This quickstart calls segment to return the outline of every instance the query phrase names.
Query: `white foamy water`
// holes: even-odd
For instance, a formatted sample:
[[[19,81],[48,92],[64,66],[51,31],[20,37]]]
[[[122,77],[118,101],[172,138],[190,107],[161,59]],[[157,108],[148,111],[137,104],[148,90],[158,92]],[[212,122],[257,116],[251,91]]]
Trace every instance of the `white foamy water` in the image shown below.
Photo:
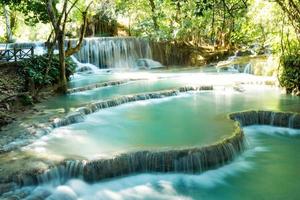
[[[46,200],[64,199],[96,200],[123,200],[146,199],[150,199],[165,200],[170,199],[174,200],[189,199],[195,199],[181,191],[190,188],[197,188],[200,190],[212,189],[221,185],[231,184],[226,181],[227,178],[252,169],[254,163],[247,160],[249,158],[262,151],[262,148],[251,148],[233,162],[218,169],[209,171],[198,175],[186,174],[141,174],[117,179],[113,179],[109,181],[99,182],[94,184],[90,184],[78,179],[69,180],[66,184],[62,185],[54,186],[51,184],[41,185],[37,187],[26,187],[14,192],[16,194],[26,191],[30,191],[30,195],[26,199],[39,198],[47,196]]]
[[[298,129],[294,129],[282,127],[276,127],[265,125],[252,125],[254,126],[249,126],[244,128],[244,129],[247,134],[247,135],[251,135],[264,134],[272,136],[300,136],[300,130]]]
[[[208,195],[210,192],[223,187],[231,187],[231,179],[235,177],[242,179],[243,174],[251,173],[256,170],[257,165],[252,158],[259,158],[261,153],[267,152],[269,155],[272,150],[262,145],[265,142],[257,138],[258,134],[267,134],[274,135],[285,132],[290,133],[289,135],[293,135],[296,133],[292,129],[272,127],[268,126],[248,126],[244,130],[248,140],[248,149],[233,162],[217,169],[208,171],[199,175],[183,174],[144,174],[136,175],[90,184],[78,179],[73,179],[62,185],[53,186],[52,184],[41,185],[37,187],[27,187],[13,193],[16,194],[26,191],[29,193],[28,199],[35,197],[36,198],[45,195],[47,200],[60,199],[100,200],[123,200],[146,199],[151,199],[164,200],[169,199],[173,200],[198,199],[205,199],[214,195]],[[194,190],[202,192],[195,194],[193,192]],[[219,200],[223,198],[217,195]]]

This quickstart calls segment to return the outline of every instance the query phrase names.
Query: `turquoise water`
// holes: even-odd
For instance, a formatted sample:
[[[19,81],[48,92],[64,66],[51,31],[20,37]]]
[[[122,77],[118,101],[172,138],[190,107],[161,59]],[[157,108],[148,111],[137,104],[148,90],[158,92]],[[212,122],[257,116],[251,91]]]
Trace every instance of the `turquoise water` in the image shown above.
[[[258,89],[255,87],[248,87],[247,91],[242,93],[231,90],[219,90],[212,92],[193,92],[173,97],[129,103],[116,107],[102,110],[87,116],[84,122],[54,129],[52,133],[35,142],[31,147],[36,153],[55,155],[64,158],[75,158],[80,157],[91,159],[102,157],[110,157],[119,153],[146,149],[167,148],[176,148],[207,145],[218,141],[227,136],[231,135],[234,129],[232,121],[228,120],[227,115],[232,112],[254,109],[284,111],[296,111],[300,112],[299,102],[295,98],[280,94],[276,89],[267,87]]]
[[[281,199],[298,199],[300,194],[299,187],[300,182],[299,177],[300,173],[298,169],[300,161],[300,157],[296,154],[300,149],[300,131],[296,130],[266,126],[252,126],[244,128],[248,141],[248,149],[233,162],[220,168],[197,175],[177,174],[141,174],[99,182],[94,184],[89,184],[77,179],[70,180],[66,184],[57,186],[49,185],[43,185],[36,187],[27,187],[14,192],[14,194],[21,194],[26,192],[32,195],[31,197],[37,196],[43,194],[51,195],[46,199],[68,199],[105,200],[109,199],[113,200],[118,199],[126,200],[137,199],[145,199],[149,200],[160,199],[221,199]]]
[[[63,96],[53,98],[50,102],[46,102],[43,106],[47,109],[63,109],[67,112],[74,108],[84,105],[90,102],[94,102],[101,99],[106,99],[116,97],[122,95],[134,94],[139,93],[156,91],[177,88],[183,85],[175,81],[159,80],[157,81],[135,81],[126,83],[121,85],[98,88],[91,90],[85,91]]]
[[[53,98],[39,105],[38,108],[44,110],[44,112],[50,111],[67,113],[81,106],[103,99],[113,98],[122,95],[126,95],[170,89],[177,89],[178,87],[196,85],[196,86],[203,85],[213,85],[217,87],[231,87],[234,85],[247,82],[257,83],[264,82],[264,80],[273,80],[273,78],[258,77],[246,74],[231,74],[201,73],[201,70],[197,69],[187,69],[184,71],[179,71],[173,72],[173,70],[169,70],[152,72],[119,72],[95,74],[87,74],[74,77],[70,84],[74,87],[80,87],[92,84],[118,80],[142,78],[146,80],[134,81],[130,81],[127,83],[115,86],[103,87],[67,95],[53,97]]]
[[[143,74],[149,80],[130,82],[122,85],[96,89],[59,97],[55,97],[39,106],[54,113],[60,110],[66,113],[89,103],[122,95],[163,90],[188,85],[209,85],[213,83],[217,90],[206,92],[192,92],[174,97],[136,102],[102,110],[87,116],[83,122],[55,129],[48,135],[44,136],[22,150],[21,155],[26,158],[35,159],[44,158],[58,160],[70,158],[79,158],[90,159],[102,157],[109,157],[122,152],[149,149],[179,148],[211,144],[231,134],[233,130],[233,123],[227,117],[228,113],[233,112],[254,109],[300,112],[300,98],[286,95],[274,87],[242,85],[243,93],[233,89],[237,81],[244,81],[245,77],[251,79],[256,77],[230,74],[221,75],[197,73],[194,68],[194,76],[187,72],[159,72]],[[300,157],[296,155],[300,148],[300,132],[290,129],[283,129],[265,126],[253,126],[244,128],[249,144],[248,150],[240,156],[232,163],[218,169],[195,175],[179,174],[141,174],[108,180],[92,184],[88,184],[80,180],[70,180],[63,185],[41,185],[37,187],[26,187],[1,197],[3,198],[23,194],[35,196],[43,193],[49,195],[48,199],[186,199],[297,199],[300,195],[298,188],[300,173],[298,169],[300,165]],[[77,77],[70,83],[72,87],[79,87],[89,84],[126,78],[137,77],[135,73],[127,74],[125,78],[119,74],[109,74],[105,74]],[[14,160],[9,162],[17,162],[18,152],[13,152]]]

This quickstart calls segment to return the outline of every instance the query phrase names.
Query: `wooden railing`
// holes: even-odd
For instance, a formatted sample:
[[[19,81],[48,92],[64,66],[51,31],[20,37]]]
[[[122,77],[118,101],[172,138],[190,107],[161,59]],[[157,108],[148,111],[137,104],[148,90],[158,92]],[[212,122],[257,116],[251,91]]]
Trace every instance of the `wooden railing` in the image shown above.
[[[0,48],[0,62],[9,62],[13,61],[15,62],[21,60],[25,58],[30,58],[34,56],[34,47],[29,48],[31,49],[12,48],[14,49],[5,49],[1,50]]]

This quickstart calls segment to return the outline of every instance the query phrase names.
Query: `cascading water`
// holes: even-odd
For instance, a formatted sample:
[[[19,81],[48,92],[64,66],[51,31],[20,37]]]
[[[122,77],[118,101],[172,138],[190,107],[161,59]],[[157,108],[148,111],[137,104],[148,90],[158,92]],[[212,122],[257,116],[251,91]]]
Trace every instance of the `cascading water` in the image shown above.
[[[295,119],[297,116],[297,114],[293,114],[289,119],[288,123],[288,127],[291,128],[295,127],[294,126]]]
[[[102,72],[99,69],[99,68],[92,64],[88,63],[83,63],[79,62],[75,56],[71,56],[71,58],[73,61],[77,66],[76,71],[79,72],[90,72],[96,74]]]
[[[34,49],[34,54],[37,55],[42,55],[46,53],[46,49],[45,44],[44,42],[15,42],[17,43],[1,44],[0,45],[0,49],[15,49],[13,48],[20,49],[29,49],[33,47]]]
[[[47,187],[50,185],[59,186],[56,192],[63,189],[67,194],[70,190],[66,187],[61,185],[73,178],[84,180],[87,182],[94,182],[112,177],[123,176],[129,174],[155,172],[171,172],[173,177],[184,176],[185,178],[190,175],[174,175],[173,173],[179,172],[196,173],[201,172],[218,167],[233,160],[243,149],[243,134],[238,134],[233,138],[228,138],[219,143],[205,147],[195,147],[153,151],[144,149],[140,151],[123,153],[111,158],[92,160],[82,160],[82,158],[74,157],[82,161],[74,160],[63,161],[52,165],[53,167],[45,171],[39,170],[33,170],[23,176],[21,173],[15,178],[20,181],[13,180],[23,186],[34,184],[38,185],[37,189],[29,199],[45,199],[50,195],[50,199],[68,199],[70,193],[64,196],[55,194],[51,195],[52,191],[48,190],[37,192],[42,187]],[[141,101],[177,96],[181,93],[191,91],[212,90],[213,86],[205,86],[195,87],[180,87],[165,91],[153,92],[138,94],[132,93],[122,96],[109,99],[101,99],[101,101],[94,101],[61,119],[54,119],[54,121],[48,123],[49,127],[45,127],[40,130],[35,131],[34,135],[40,135],[48,134],[53,128],[72,124],[85,121],[88,114],[94,113],[105,108],[109,108],[124,104],[131,102],[141,103]],[[262,124],[294,128],[300,128],[299,118],[299,114],[287,113],[280,113],[260,111],[237,113],[230,116],[236,120],[243,126],[255,124]],[[229,101],[231,95],[209,96],[207,102],[204,97],[208,94],[202,93],[198,101],[206,102],[205,105],[201,108],[205,113],[204,117],[187,117],[181,116],[181,119],[188,119],[181,124],[190,124],[194,119],[203,121],[204,118],[208,118],[209,111],[214,109],[208,107],[209,103],[214,99],[219,103]],[[133,80],[126,76],[126,80],[109,81],[98,83],[92,85],[70,89],[68,93],[71,93],[109,86],[114,86],[123,84]],[[174,113],[168,113],[168,119],[171,121],[161,120],[163,106],[159,106],[160,110],[150,112],[148,115],[144,112],[140,112],[147,116],[148,124],[150,115],[156,116],[155,121],[163,121],[163,123],[172,124],[180,120],[174,120]],[[73,57],[80,69],[97,73],[100,69],[91,64],[82,64]],[[92,120],[99,117],[95,116],[91,121],[92,123],[87,123],[88,127],[97,124],[96,130],[97,134],[103,134],[103,131],[99,130],[101,125]],[[159,140],[162,140],[162,126],[151,126],[151,128],[159,130],[152,133],[159,132]],[[120,121],[126,121],[128,116],[118,120],[108,120],[110,124],[115,124],[120,125]],[[249,105],[253,106],[253,102],[249,103],[249,97],[238,110],[244,109],[243,105]],[[227,112],[233,109],[228,104],[218,109],[223,111],[225,107]],[[12,198],[26,198],[23,192],[13,196]],[[76,146],[77,150],[80,147],[80,151],[88,148],[83,142],[81,146]],[[165,132],[172,132],[172,137],[176,137],[175,131],[173,134],[171,125]],[[129,134],[131,135],[137,132],[140,137],[142,134],[136,129]],[[75,139],[76,135],[75,131],[71,131],[71,137]],[[129,117],[134,118],[142,118],[130,113]],[[218,127],[213,120],[208,125]],[[105,146],[97,141],[97,145],[101,148],[105,148]],[[84,192],[92,194],[91,190],[84,188]],[[176,102],[176,107],[184,110],[182,106]],[[190,133],[189,129],[184,129],[183,134]],[[200,130],[204,132],[205,126],[200,126]],[[190,98],[187,105],[193,105]],[[81,192],[78,187],[74,194]],[[241,94],[235,94],[238,98],[231,99],[239,99]],[[78,139],[79,143],[83,141],[83,137]],[[59,137],[63,137],[64,133],[60,132]],[[193,110],[193,107],[189,107],[185,110]],[[109,55],[114,56],[114,49]],[[260,96],[259,105],[263,104]],[[223,117],[219,113],[216,118]],[[211,135],[216,135],[216,132],[211,132]],[[113,141],[119,139],[113,138],[109,143]],[[21,192],[25,191],[27,187],[24,187]],[[106,112],[112,114],[111,109]],[[91,130],[87,132],[91,137]],[[177,110],[173,107],[168,110]],[[138,128],[133,124],[129,124],[133,127]],[[138,58],[142,61],[148,59]],[[187,76],[190,81],[192,76]],[[110,136],[114,131],[109,131]],[[58,149],[58,144],[53,147]],[[0,195],[2,186],[0,184]],[[92,198],[81,198],[90,200]],[[130,128],[125,124],[126,129]],[[132,110],[136,110],[136,105]],[[142,129],[147,129],[144,125]],[[75,153],[72,148],[71,153]],[[186,188],[190,188],[191,183]],[[195,136],[189,135],[190,138]],[[199,125],[199,121],[195,122]],[[170,140],[169,136],[166,140]],[[159,178],[161,181],[161,174]]]
[[[98,38],[85,38],[81,49],[76,55],[76,56],[80,62],[90,63],[95,65],[101,68],[129,68],[138,67],[136,62],[140,59],[152,59],[152,54],[149,42],[147,39],[133,38],[103,37]]]
[[[144,69],[160,68],[164,66],[159,62],[152,60],[152,51],[151,46],[149,40],[140,38],[120,37],[100,37],[98,38],[85,38],[82,46],[79,52],[75,54],[76,60],[73,56],[73,61],[79,66],[79,70],[89,70],[93,72],[99,72],[96,68],[114,68],[129,69],[133,68]],[[14,48],[29,49],[34,46],[34,55],[42,55],[47,52],[46,48],[45,43],[41,42],[18,42],[20,43],[2,44],[0,45],[0,49],[12,49]],[[65,45],[68,46],[69,41],[74,47],[78,40],[67,40]],[[54,51],[57,53],[57,50]]]
[[[250,74],[252,74],[252,65],[253,64],[249,63],[245,66],[244,71],[243,73]]]

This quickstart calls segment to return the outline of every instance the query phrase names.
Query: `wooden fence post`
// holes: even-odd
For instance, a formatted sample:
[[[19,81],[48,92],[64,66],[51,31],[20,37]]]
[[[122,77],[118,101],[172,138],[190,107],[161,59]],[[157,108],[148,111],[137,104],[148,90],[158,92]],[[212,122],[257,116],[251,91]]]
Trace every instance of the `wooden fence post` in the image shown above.
[[[13,55],[15,59],[15,62],[17,62],[17,52],[15,46],[13,50]]]
[[[31,57],[34,57],[34,47],[32,45],[31,50]]]

